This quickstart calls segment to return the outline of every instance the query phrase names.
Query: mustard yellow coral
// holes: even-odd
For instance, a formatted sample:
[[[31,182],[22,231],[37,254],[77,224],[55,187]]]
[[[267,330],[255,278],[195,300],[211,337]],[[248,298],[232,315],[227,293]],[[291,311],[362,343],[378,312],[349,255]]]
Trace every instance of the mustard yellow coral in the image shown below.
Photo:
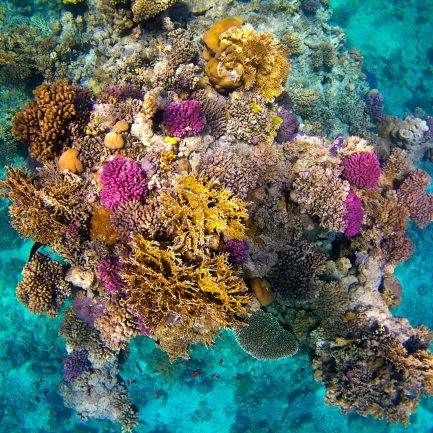
[[[240,26],[238,22],[229,22],[227,30],[219,35],[219,44],[214,40],[217,33],[211,31],[212,39],[209,35],[209,31],[205,34],[204,41],[207,46],[204,55],[208,61],[205,67],[205,71],[210,81],[218,91],[230,90],[242,86],[247,90],[254,88],[258,94],[262,96],[266,102],[270,102],[282,93],[284,84],[290,71],[290,64],[287,58],[289,54],[287,48],[278,43],[274,35],[269,33],[256,33],[251,25]],[[220,26],[220,21],[213,26]],[[212,53],[218,49],[212,57]]]
[[[126,261],[126,266],[122,273],[122,278],[127,282],[131,295],[127,302],[136,315],[143,318],[146,326],[154,333],[164,334],[163,330],[181,335],[183,341],[188,343],[192,329],[198,330],[193,342],[199,341],[209,342],[208,335],[213,334],[220,328],[230,329],[243,324],[242,318],[248,315],[245,307],[249,300],[245,283],[235,275],[228,262],[226,254],[191,257],[186,256],[169,245],[147,240],[139,234],[132,243],[132,254]],[[179,355],[184,356],[184,348]],[[176,354],[171,353],[171,357],[175,358]]]
[[[215,238],[225,234],[228,238],[241,239],[245,238],[245,223],[248,218],[245,203],[228,190],[224,188],[214,179],[208,180],[204,177],[197,177],[190,174],[176,177],[173,188],[162,192],[160,200],[162,204],[164,221],[166,225],[175,231],[175,245],[184,252],[191,251],[196,255],[200,249],[215,246]]]

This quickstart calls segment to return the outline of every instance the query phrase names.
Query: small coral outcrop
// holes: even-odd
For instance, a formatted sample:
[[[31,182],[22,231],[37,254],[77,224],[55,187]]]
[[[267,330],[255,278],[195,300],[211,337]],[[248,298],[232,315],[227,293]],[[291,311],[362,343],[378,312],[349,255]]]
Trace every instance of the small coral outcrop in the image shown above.
[[[176,0],[134,0],[131,9],[133,13],[134,21],[139,22],[147,20],[152,18],[163,12],[173,5],[178,1]]]
[[[289,53],[283,45],[279,44],[274,35],[267,33],[256,33],[251,25],[241,25],[240,19],[226,19],[216,23],[204,36],[203,40],[205,44],[204,56],[207,61],[205,71],[211,83],[219,91],[232,90],[242,86],[247,90],[254,88],[261,97],[267,102],[272,101],[283,92],[285,82],[290,71],[290,64],[288,60]]]

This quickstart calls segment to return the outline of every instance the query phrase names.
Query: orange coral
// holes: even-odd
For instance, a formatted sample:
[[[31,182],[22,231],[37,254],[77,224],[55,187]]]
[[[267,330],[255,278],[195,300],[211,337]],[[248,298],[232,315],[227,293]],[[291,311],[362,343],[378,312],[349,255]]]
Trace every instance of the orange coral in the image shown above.
[[[43,161],[54,159],[58,150],[64,145],[68,138],[67,129],[68,124],[76,115],[76,110],[74,104],[77,94],[76,88],[62,81],[58,81],[53,84],[44,84],[37,87],[34,91],[35,100],[27,104],[22,112],[18,112],[13,119],[13,135],[29,145],[29,153],[34,158]]]
[[[117,235],[110,225],[110,217],[112,212],[102,207],[100,207],[95,209],[91,217],[89,222],[90,226],[89,231],[90,238],[92,241],[97,240],[102,240],[109,245],[113,245],[118,239]]]
[[[66,149],[62,154],[59,159],[58,164],[60,170],[68,170],[74,173],[81,173],[84,168],[82,162],[78,158],[78,150],[74,149]]]
[[[230,90],[242,86],[247,90],[255,88],[258,94],[262,96],[266,102],[270,102],[282,93],[284,84],[290,71],[290,64],[287,58],[289,54],[286,48],[278,42],[273,34],[265,33],[256,33],[250,25],[240,26],[241,22],[236,19],[226,19],[217,23],[205,34],[203,39],[206,45],[204,56],[208,61],[205,67],[205,71],[210,81],[218,91]]]

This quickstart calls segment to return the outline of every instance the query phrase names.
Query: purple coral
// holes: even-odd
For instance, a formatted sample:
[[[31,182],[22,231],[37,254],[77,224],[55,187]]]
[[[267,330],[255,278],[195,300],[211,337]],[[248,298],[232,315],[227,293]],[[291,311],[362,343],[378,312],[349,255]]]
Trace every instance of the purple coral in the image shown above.
[[[206,120],[201,111],[199,102],[195,100],[189,100],[179,103],[173,102],[168,105],[163,116],[163,124],[168,135],[181,138],[182,137],[189,137],[197,135],[203,130],[206,125]]]
[[[356,236],[359,233],[364,215],[364,212],[362,208],[362,204],[360,198],[351,190],[350,190],[346,200],[345,205],[347,212],[344,218],[345,229],[344,232],[345,236],[349,238]]]
[[[145,93],[140,89],[136,87],[129,83],[123,83],[125,84],[111,85],[107,86],[102,92],[100,96],[102,100],[113,98],[118,101],[125,101],[128,99],[142,99]]]
[[[240,264],[244,262],[248,255],[248,248],[246,243],[244,240],[230,239],[225,243],[225,248],[229,254],[229,257],[232,262],[236,264]]]
[[[346,157],[342,161],[343,167],[342,177],[347,180],[352,184],[362,188],[371,189],[375,189],[377,186],[380,173],[380,168],[378,159],[375,153],[367,152],[362,152],[360,153],[354,153]]]
[[[367,94],[366,99],[366,104],[365,111],[374,121],[381,122],[384,118],[385,114],[384,109],[384,96],[375,89],[373,89]]]
[[[91,367],[91,365],[87,357],[87,352],[83,350],[76,351],[75,350],[70,354],[65,358],[63,362],[64,374],[64,378],[67,382],[71,382],[80,377],[85,371]]]
[[[76,315],[82,320],[91,326],[93,326],[96,319],[102,315],[104,311],[104,307],[93,299],[89,297],[85,296],[81,293],[75,295],[73,299],[72,308]]]
[[[292,141],[294,135],[297,131],[299,126],[299,121],[295,114],[291,112],[284,108],[280,108],[278,111],[278,115],[283,121],[280,126],[277,134],[276,141],[280,143],[284,143],[288,141]]]
[[[433,140],[433,117],[429,116],[426,117],[426,122],[428,129],[425,133],[423,139],[424,137],[424,142],[430,141]]]
[[[100,179],[102,185],[101,198],[102,203],[105,208],[110,210],[114,210],[122,204],[129,201],[138,200],[145,198],[148,192],[146,178],[139,164],[131,159],[123,157],[116,157],[111,161],[106,163],[103,167]]]
[[[112,293],[117,292],[122,289],[125,285],[125,281],[120,277],[120,271],[124,268],[117,258],[109,258],[101,261],[98,267],[98,278],[103,282],[106,293]]]

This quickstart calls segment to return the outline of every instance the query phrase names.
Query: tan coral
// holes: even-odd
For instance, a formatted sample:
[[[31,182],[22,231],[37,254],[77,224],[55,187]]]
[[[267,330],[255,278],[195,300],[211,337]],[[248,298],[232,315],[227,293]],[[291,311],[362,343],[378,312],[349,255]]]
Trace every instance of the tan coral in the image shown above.
[[[82,162],[78,158],[78,150],[74,149],[66,149],[62,154],[59,159],[58,164],[60,170],[68,170],[74,173],[81,173],[84,168]]]
[[[132,5],[132,10],[134,17],[134,22],[139,22],[147,20],[154,17],[163,12],[173,5],[178,1],[176,0],[135,0]]]

